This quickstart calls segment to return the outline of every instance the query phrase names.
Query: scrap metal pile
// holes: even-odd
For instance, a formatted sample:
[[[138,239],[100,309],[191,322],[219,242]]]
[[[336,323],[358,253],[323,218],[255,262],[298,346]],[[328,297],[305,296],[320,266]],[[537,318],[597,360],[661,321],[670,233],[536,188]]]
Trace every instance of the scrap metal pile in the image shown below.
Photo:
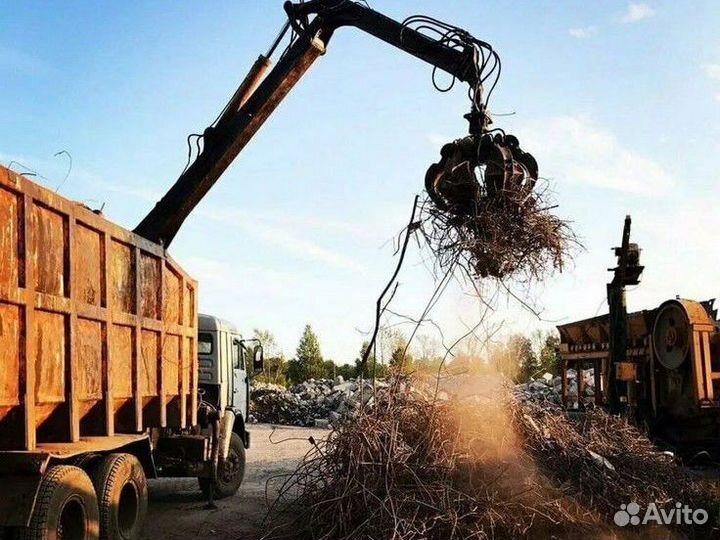
[[[644,509],[652,503],[663,509],[674,509],[677,503],[714,512],[717,498],[714,487],[708,482],[701,480],[680,464],[672,453],[660,450],[643,432],[623,418],[611,415],[601,409],[592,410],[573,419],[564,414],[560,407],[532,401],[526,401],[516,408],[513,419],[526,451],[533,456],[541,472],[556,485],[561,486],[565,495],[578,501],[581,505],[603,517],[606,522],[611,523],[614,515],[622,506],[634,502]],[[684,524],[679,528],[686,534],[696,534],[698,538],[710,537],[711,530],[716,535],[720,533],[713,515],[705,525],[692,528]]]
[[[656,449],[639,431],[618,418],[596,411],[579,422],[569,419],[559,408],[543,402],[517,400],[508,389],[443,400],[435,399],[432,392],[420,392],[405,382],[396,383],[381,393],[371,406],[361,407],[356,415],[342,422],[324,442],[311,439],[312,448],[299,468],[284,482],[274,508],[303,518],[289,525],[296,537],[319,539],[491,539],[569,537],[601,538],[613,532],[613,516],[621,504],[659,502],[671,506],[678,502],[700,508],[713,508],[710,490],[693,480],[670,456]],[[709,533],[711,525],[688,531],[701,537]],[[282,537],[284,529],[272,531],[269,536]]]
[[[250,421],[286,425],[327,427],[338,422],[343,417],[353,413],[362,404],[367,404],[373,397],[373,385],[369,381],[353,380],[344,381],[341,376],[334,379],[311,379],[288,389],[278,385],[255,384],[251,394],[250,413]],[[384,387],[384,383],[376,380],[376,387]]]
[[[562,385],[560,376],[553,377],[551,373],[547,373],[536,379],[531,378],[529,382],[516,385],[513,390],[514,397],[521,400],[548,401],[558,405],[562,404]],[[592,403],[595,392],[594,369],[586,369],[581,372],[582,383],[582,394],[578,395],[579,388],[577,371],[570,368],[567,372],[568,381],[567,392],[570,399],[568,405],[572,408],[576,408],[581,403]]]

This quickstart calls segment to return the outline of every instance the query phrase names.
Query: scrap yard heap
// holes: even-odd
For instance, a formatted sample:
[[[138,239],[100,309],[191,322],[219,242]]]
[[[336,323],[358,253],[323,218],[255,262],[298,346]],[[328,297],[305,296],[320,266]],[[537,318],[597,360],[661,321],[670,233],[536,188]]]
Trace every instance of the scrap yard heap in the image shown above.
[[[285,1],[286,22],[209,127],[188,137],[188,162],[181,175],[132,231],[4,166],[0,172],[0,537],[30,540],[141,540],[149,504],[148,479],[188,477],[207,509],[238,508],[249,491],[241,493],[256,422],[293,425],[293,429],[322,428],[321,438],[288,437],[284,440],[307,440],[306,456],[295,470],[272,475],[262,494],[270,503],[259,537],[322,540],[419,540],[614,537],[613,513],[624,503],[682,502],[709,508],[714,494],[685,465],[720,460],[720,331],[712,301],[669,300],[655,309],[627,314],[625,287],[640,283],[640,248],[631,242],[628,217],[607,293],[609,314],[559,326],[558,373],[533,372],[522,386],[496,366],[455,363],[457,346],[467,337],[480,341],[473,327],[452,345],[428,314],[452,279],[483,309],[495,307],[485,293],[491,289],[512,296],[512,285],[528,287],[565,268],[579,243],[569,223],[556,215],[554,199],[535,159],[515,136],[494,125],[488,105],[500,77],[500,57],[491,45],[459,27],[423,15],[396,21],[360,2],[345,0]],[[375,303],[374,325],[349,381],[335,375],[317,354],[324,374],[287,387],[252,383],[252,375],[263,370],[266,355],[260,335],[250,338],[225,319],[197,313],[204,288],[167,253],[185,221],[313,64],[328,51],[334,34],[350,26],[422,61],[465,85],[469,102],[461,136],[444,145],[418,185],[410,220],[399,236],[395,272]],[[395,352],[386,378],[376,377],[378,341],[396,293],[406,251],[415,244],[429,254],[436,288],[420,318],[392,314],[415,326],[409,340]],[[421,325],[430,322],[442,336],[443,353],[429,371],[405,369],[409,346]],[[719,532],[710,520],[683,531],[701,537]],[[270,480],[283,479],[271,498]]]

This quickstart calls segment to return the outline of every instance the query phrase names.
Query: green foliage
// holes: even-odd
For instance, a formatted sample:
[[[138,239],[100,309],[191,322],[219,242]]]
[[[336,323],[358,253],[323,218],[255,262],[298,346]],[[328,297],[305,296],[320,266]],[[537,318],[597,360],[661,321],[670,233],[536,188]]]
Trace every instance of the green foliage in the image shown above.
[[[281,355],[272,357],[265,357],[263,371],[254,375],[254,379],[258,382],[276,384],[285,386],[287,383],[287,362],[282,354]]]
[[[391,367],[404,373],[412,373],[415,369],[415,364],[413,356],[407,348],[406,343],[398,342],[392,352],[390,362]]]
[[[341,376],[346,380],[352,378],[356,377],[356,366],[347,363],[340,366],[337,366],[336,375]]]
[[[367,379],[372,378],[374,373],[376,378],[386,378],[388,374],[388,370],[387,366],[377,361],[377,360],[374,354],[370,353],[366,364],[362,370],[361,368],[362,360],[369,345],[369,341],[364,341],[361,347],[359,356],[355,361],[354,372],[353,377],[359,377],[361,376]]]
[[[557,352],[560,342],[559,337],[553,333],[549,333],[546,337],[542,347],[540,351],[539,358],[540,367],[543,372],[548,372],[556,376],[560,375],[561,369],[559,356]]]
[[[295,359],[287,361],[286,370],[286,378],[288,383],[293,385],[298,384],[306,380],[303,368],[299,361]]]
[[[324,372],[323,376],[326,378],[335,378],[337,371],[337,367],[335,363],[331,360],[325,360],[323,364],[323,372]]]
[[[515,335],[510,338],[510,342],[509,346],[512,354],[516,355],[519,371],[515,382],[526,382],[532,377],[536,376],[541,370],[539,362],[532,346],[532,342],[528,337],[521,335]]]
[[[287,363],[283,354],[279,350],[274,335],[268,330],[263,330],[255,328],[254,331],[254,337],[259,340],[263,347],[265,357],[263,371],[254,375],[254,379],[259,382],[286,385],[287,381],[286,373],[287,369]]]
[[[296,361],[300,364],[304,381],[311,378],[322,378],[325,374],[325,366],[321,352],[318,338],[309,324],[306,325],[296,351]]]

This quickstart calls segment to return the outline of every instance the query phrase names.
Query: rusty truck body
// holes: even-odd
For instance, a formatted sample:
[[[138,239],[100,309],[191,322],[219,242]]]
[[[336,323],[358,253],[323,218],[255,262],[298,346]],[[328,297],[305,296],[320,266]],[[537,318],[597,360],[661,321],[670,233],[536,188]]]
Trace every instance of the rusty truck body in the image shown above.
[[[220,498],[236,492],[244,472],[244,449],[249,446],[249,435],[245,428],[248,388],[245,341],[233,327],[197,313],[197,283],[158,245],[115,225],[84,206],[63,197],[6,168],[0,168],[0,330],[0,483],[8,488],[0,498],[0,527],[27,527],[33,514],[45,510],[42,483],[50,470],[76,476],[78,466],[87,471],[98,492],[106,488],[101,484],[114,467],[126,470],[127,490],[109,494],[113,502],[130,508],[112,528],[124,538],[136,538],[147,506],[146,479],[161,476],[197,476],[202,490]],[[211,356],[198,349],[198,338],[216,349]],[[207,365],[200,370],[199,356]]]
[[[0,166],[0,386],[0,475],[12,475],[14,488],[0,498],[0,525],[21,526],[28,522],[42,473],[53,464],[70,463],[89,452],[98,453],[117,452],[131,447],[151,477],[156,475],[152,451],[164,435],[198,425],[197,328],[197,284],[159,246],[115,225],[81,205],[60,196],[7,169]],[[197,462],[205,460],[201,452],[197,453]]]

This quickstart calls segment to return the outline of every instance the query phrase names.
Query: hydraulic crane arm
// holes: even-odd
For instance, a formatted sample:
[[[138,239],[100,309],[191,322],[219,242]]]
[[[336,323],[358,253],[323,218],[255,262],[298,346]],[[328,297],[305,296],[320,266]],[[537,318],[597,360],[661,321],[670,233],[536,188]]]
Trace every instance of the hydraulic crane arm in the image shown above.
[[[135,229],[135,233],[166,247],[171,243],[184,221],[311,65],[324,51],[335,30],[344,26],[353,26],[437,67],[469,85],[473,90],[481,84],[481,74],[478,69],[476,43],[481,43],[459,29],[454,29],[453,36],[461,35],[462,40],[448,39],[448,34],[438,39],[385,16],[361,4],[348,0],[313,0],[302,3],[285,2],[284,7],[289,19],[285,29],[289,26],[293,32],[293,39],[272,70],[262,78],[270,63],[269,59],[281,40],[283,32],[275,41],[266,55],[260,57],[214,124],[204,132],[202,150],[165,195]],[[482,133],[487,123],[483,104],[474,103],[469,119],[471,123],[471,133]]]

